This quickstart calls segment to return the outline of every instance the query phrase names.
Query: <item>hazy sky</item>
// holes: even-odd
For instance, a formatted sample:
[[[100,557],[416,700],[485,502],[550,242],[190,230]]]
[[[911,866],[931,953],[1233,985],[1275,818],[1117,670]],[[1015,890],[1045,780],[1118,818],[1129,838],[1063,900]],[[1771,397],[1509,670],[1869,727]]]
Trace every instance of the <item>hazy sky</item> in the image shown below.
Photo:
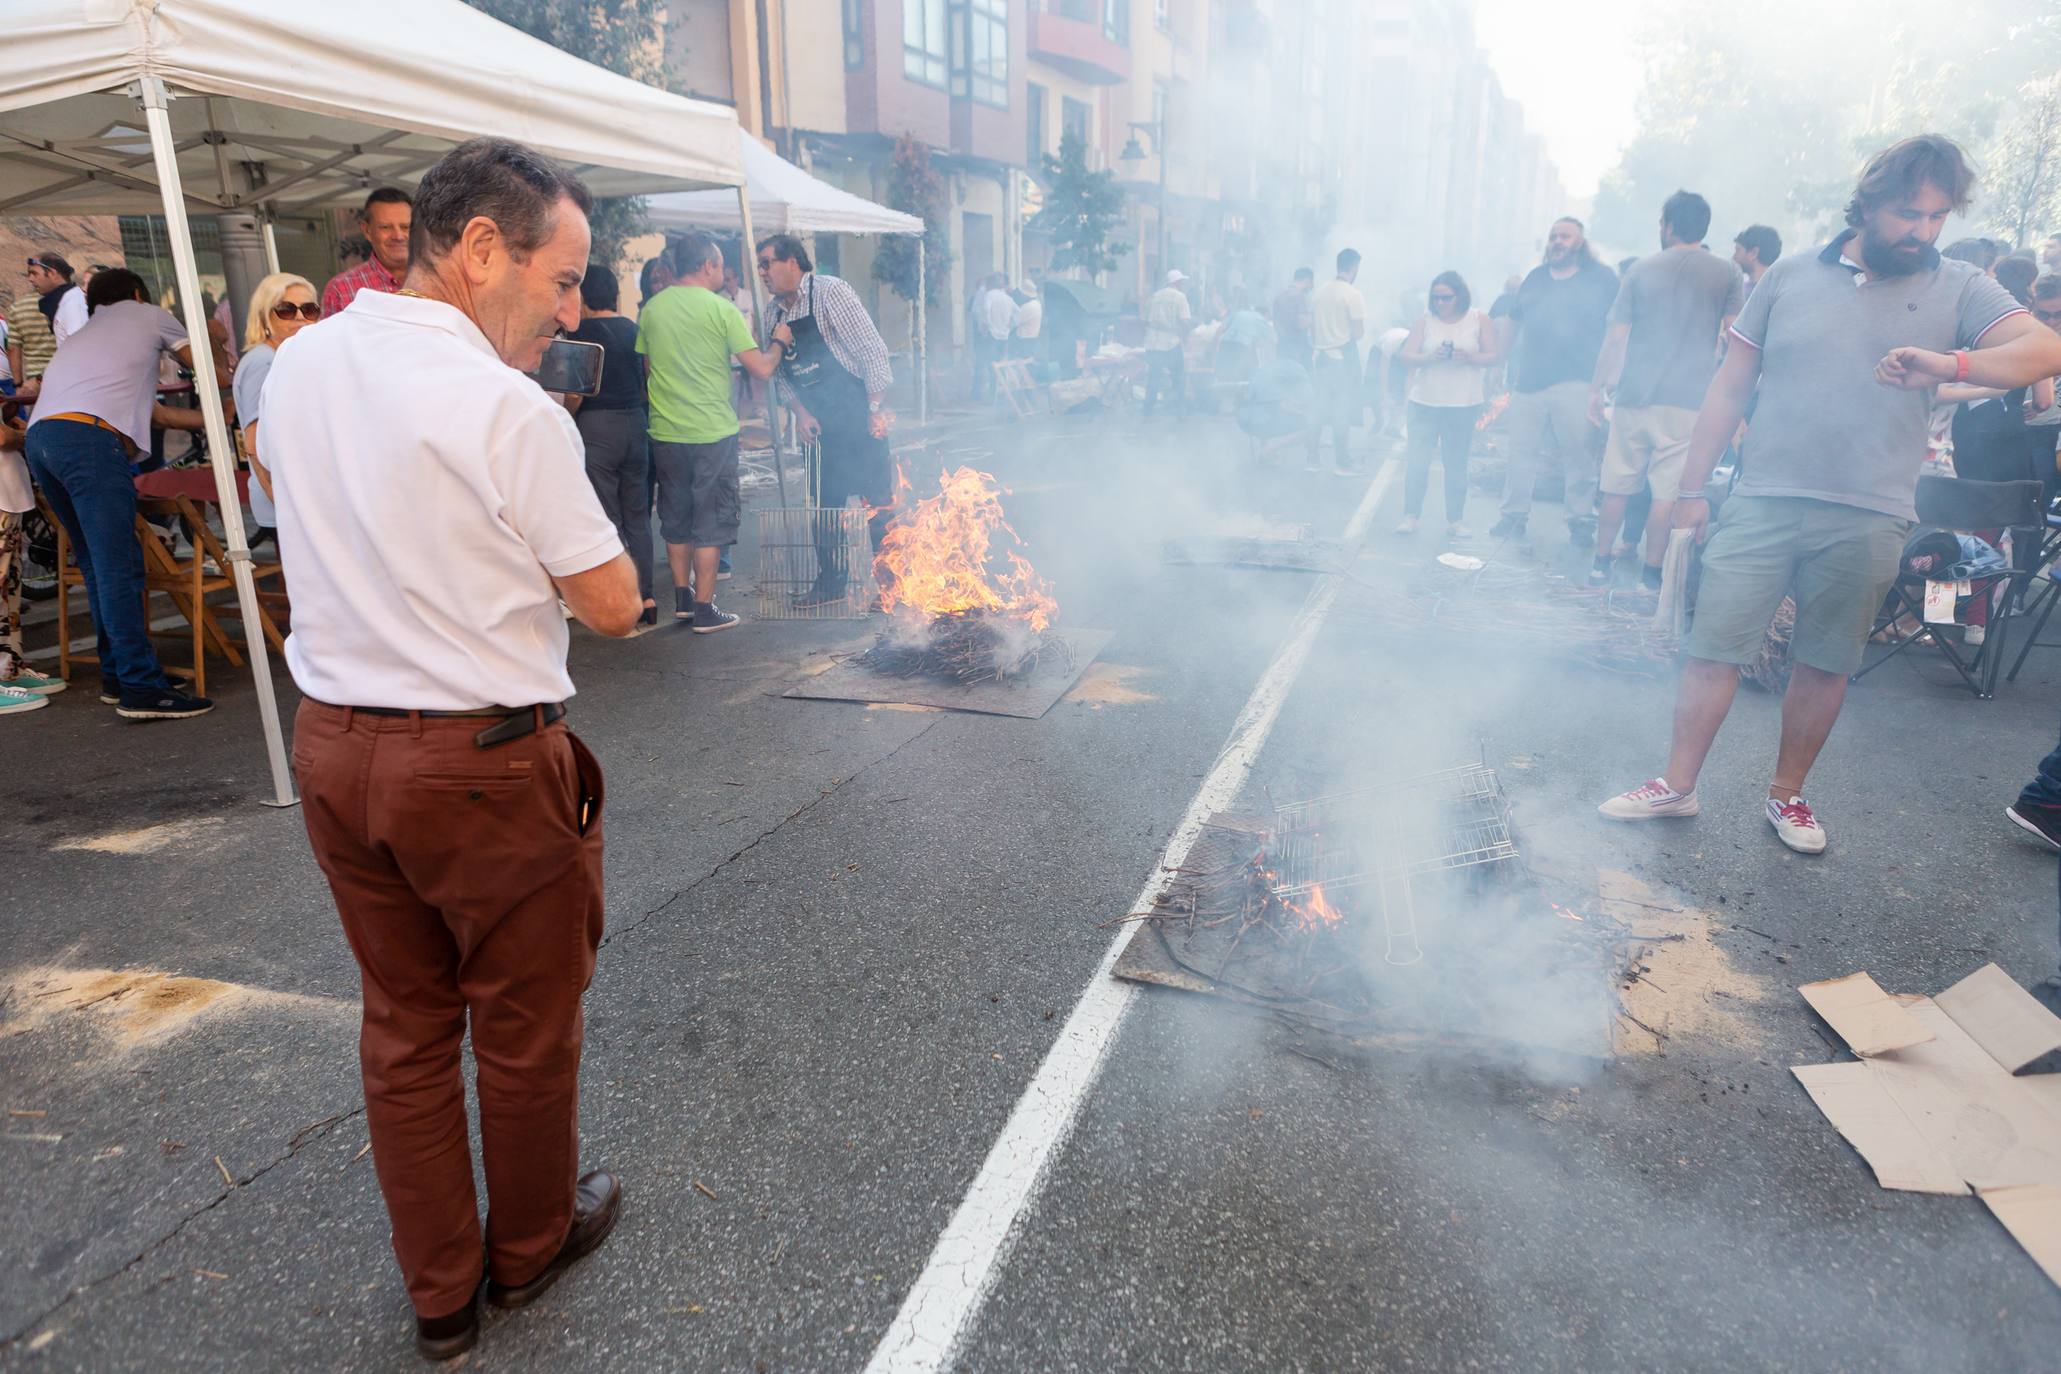
[[[1630,36],[1642,10],[1628,0],[1476,0],[1478,36],[1508,95],[1524,104],[1527,129],[1542,135],[1570,193],[1581,198],[1593,194],[1600,176],[1611,168],[1633,129],[1633,109],[1641,78]]]

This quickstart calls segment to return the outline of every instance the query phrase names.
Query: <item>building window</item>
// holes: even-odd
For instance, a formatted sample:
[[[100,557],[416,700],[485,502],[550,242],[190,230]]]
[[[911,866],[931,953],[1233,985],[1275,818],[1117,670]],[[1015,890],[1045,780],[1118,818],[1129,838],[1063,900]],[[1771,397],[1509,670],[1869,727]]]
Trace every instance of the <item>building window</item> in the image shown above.
[[[947,33],[946,0],[903,0],[904,73],[908,79],[943,89],[947,83]]]
[[[1091,109],[1087,103],[1068,97],[1062,97],[1062,139],[1077,139],[1085,151],[1088,147],[1091,134]]]
[[[1156,28],[1163,32],[1171,32],[1171,0],[1154,0],[1153,6],[1154,12],[1154,20]]]
[[[1044,125],[1047,93],[1044,87],[1035,83],[1026,83],[1027,166],[1034,171],[1040,168],[1044,147]]]
[[[1008,0],[953,0],[951,11],[952,94],[1004,109],[1009,105],[1008,50]]]
[[[1123,46],[1128,46],[1130,34],[1130,16],[1131,0],[1104,0],[1103,25],[1105,36],[1111,41]]]
[[[859,70],[864,64],[864,14],[865,0],[842,0],[842,26],[844,63],[848,70]]]

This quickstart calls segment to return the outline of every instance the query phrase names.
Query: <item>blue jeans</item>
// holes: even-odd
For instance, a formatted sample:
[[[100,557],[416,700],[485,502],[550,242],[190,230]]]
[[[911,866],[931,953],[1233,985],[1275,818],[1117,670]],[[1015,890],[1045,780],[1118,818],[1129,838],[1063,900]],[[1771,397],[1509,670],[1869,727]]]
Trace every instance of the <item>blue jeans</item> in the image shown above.
[[[136,494],[128,458],[117,435],[76,421],[48,420],[32,425],[26,436],[26,456],[31,472],[68,535],[86,590],[97,637],[103,686],[124,697],[171,689],[149,640],[145,612],[145,567],[135,528]]]

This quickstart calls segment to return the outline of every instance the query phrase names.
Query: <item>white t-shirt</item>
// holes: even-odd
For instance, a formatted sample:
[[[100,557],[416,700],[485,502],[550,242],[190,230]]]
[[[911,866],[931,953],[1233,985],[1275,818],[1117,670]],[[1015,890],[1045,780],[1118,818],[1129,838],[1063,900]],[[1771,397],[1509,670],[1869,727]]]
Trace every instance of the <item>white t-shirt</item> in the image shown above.
[[[60,297],[51,324],[53,336],[57,344],[61,345],[73,334],[88,322],[90,313],[84,292],[79,286],[73,286]]]
[[[46,368],[31,425],[65,412],[89,414],[115,427],[143,450],[149,450],[151,410],[158,386],[160,356],[187,343],[187,329],[172,315],[158,306],[134,300],[110,302],[94,311],[90,320],[63,343]]]
[[[1018,308],[1015,326],[1015,337],[1022,339],[1037,339],[1041,334],[1042,311],[1042,300],[1037,297],[1031,297]]]
[[[279,547],[294,613],[284,656],[302,693],[330,704],[430,710],[460,710],[563,701],[575,691],[566,669],[568,633],[551,578],[584,572],[611,560],[624,548],[585,474],[583,442],[569,415],[530,380],[503,363],[476,326],[452,305],[416,297],[361,291],[344,311],[300,331],[276,357],[264,387],[259,452],[273,475]]]
[[[987,294],[982,303],[983,322],[991,338],[1000,341],[1010,338],[1016,321],[1017,305],[1007,292],[995,288]]]

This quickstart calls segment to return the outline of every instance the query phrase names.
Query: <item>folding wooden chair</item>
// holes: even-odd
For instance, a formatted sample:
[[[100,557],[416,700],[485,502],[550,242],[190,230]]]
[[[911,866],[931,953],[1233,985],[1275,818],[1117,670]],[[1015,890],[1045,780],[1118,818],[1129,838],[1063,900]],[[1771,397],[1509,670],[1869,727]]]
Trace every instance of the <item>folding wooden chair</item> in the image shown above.
[[[2009,623],[2023,613],[2024,592],[2043,555],[2044,487],[2039,481],[1984,482],[1925,474],[1918,481],[1914,503],[1920,524],[1959,534],[2004,529],[2010,533],[2011,564],[2007,570],[1968,579],[1971,601],[1989,603],[1982,644],[1955,643],[1944,633],[1945,625],[1926,625],[1922,631],[1901,637],[1888,652],[1853,675],[1858,680],[1914,645],[1928,642],[1936,647],[1978,699],[1991,700],[2007,650]],[[1876,624],[1877,632],[1892,628],[1907,615],[1923,623],[1927,577],[1901,567]]]
[[[997,398],[1008,405],[1015,419],[1021,421],[1036,415],[1050,413],[1049,400],[1042,385],[1036,381],[1032,369],[1032,360],[1025,358],[996,360],[992,365]]]
[[[277,561],[262,561],[252,558],[251,569],[258,598],[259,628],[274,651],[284,653],[284,635],[274,620],[272,607],[286,607],[282,564]],[[209,523],[202,508],[188,496],[179,495],[172,498],[188,530],[189,539],[196,551],[202,553],[229,582],[230,588],[234,586],[226,544]],[[233,617],[240,617],[240,608],[233,603],[219,608],[205,608],[209,619],[214,620],[225,612]],[[276,578],[280,586],[269,590],[264,584]],[[242,636],[247,642],[250,631],[245,625]]]

